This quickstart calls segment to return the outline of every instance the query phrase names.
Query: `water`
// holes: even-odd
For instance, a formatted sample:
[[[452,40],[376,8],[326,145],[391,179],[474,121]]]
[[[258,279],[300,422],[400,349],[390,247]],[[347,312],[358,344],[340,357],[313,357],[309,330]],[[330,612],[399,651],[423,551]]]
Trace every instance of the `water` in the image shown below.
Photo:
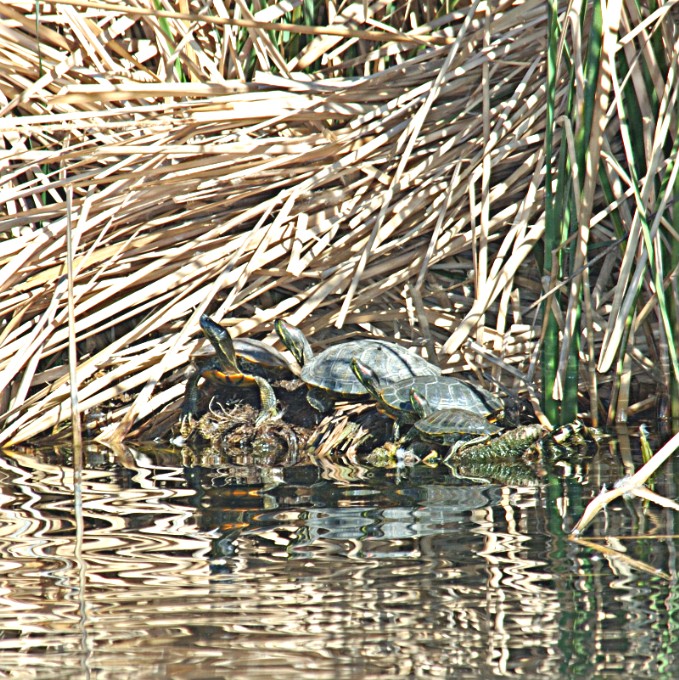
[[[676,586],[677,515],[639,501],[617,502],[595,520],[585,537],[619,553],[607,553],[570,541],[566,535],[593,494],[622,475],[635,453],[624,438],[601,450],[587,465],[559,467],[543,478],[508,484],[455,478],[448,469],[419,466],[403,472],[365,468],[352,461],[324,461],[322,465],[261,471],[232,467],[217,459],[197,467],[189,455],[169,451],[90,450],[79,499],[74,499],[71,460],[64,452],[5,452],[0,458],[0,678],[310,678],[623,678],[676,678],[679,674],[679,591]],[[676,499],[676,462],[670,461],[657,481],[656,490]]]

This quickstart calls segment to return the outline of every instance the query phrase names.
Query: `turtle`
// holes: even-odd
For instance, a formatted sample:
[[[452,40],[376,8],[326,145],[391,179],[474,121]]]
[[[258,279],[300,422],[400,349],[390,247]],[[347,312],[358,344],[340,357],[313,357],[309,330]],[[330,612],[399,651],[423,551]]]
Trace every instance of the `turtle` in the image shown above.
[[[198,384],[200,377],[221,385],[226,383],[238,386],[257,386],[260,394],[261,412],[255,422],[256,425],[278,417],[275,394],[267,379],[268,375],[290,376],[294,373],[291,366],[280,352],[259,341],[244,339],[234,341],[226,328],[212,320],[206,313],[200,317],[200,325],[204,334],[214,348],[216,355],[198,364],[197,369],[188,379],[186,387],[181,419],[182,426],[197,415],[198,399],[199,395]]]
[[[357,359],[352,359],[352,369],[359,380],[376,400],[378,411],[394,419],[394,436],[398,437],[400,425],[407,423],[413,423],[421,417],[412,404],[411,389],[421,396],[433,411],[448,408],[459,408],[486,416],[502,411],[504,406],[503,400],[483,388],[451,376],[416,376],[395,382],[384,384],[372,368]]]
[[[277,319],[274,324],[276,332],[287,349],[291,352],[302,368],[300,377],[308,387],[307,400],[312,407],[322,413],[329,411],[335,398],[339,396],[361,396],[368,393],[368,389],[355,375],[351,366],[352,359],[356,358],[364,364],[371,366],[381,383],[387,384],[415,376],[439,376],[441,369],[395,343],[379,339],[360,339],[348,341],[329,347],[315,357],[307,339],[300,329],[281,319]]]
[[[401,441],[406,443],[415,439],[446,445],[458,445],[462,443],[480,442],[497,433],[501,432],[502,428],[492,423],[479,413],[460,408],[449,408],[433,410],[423,395],[416,390],[411,388],[411,399],[413,408],[420,417]]]
[[[241,370],[250,374],[269,379],[284,380],[293,379],[298,371],[285,356],[282,352],[263,341],[251,338],[234,338],[233,342],[238,364]]]
[[[272,346],[260,340],[249,338],[239,338],[232,339],[239,369],[244,373],[250,374],[268,379],[286,380],[295,378],[299,373],[299,369],[289,361],[284,354]],[[191,354],[191,358],[198,364],[202,365],[215,359],[215,355],[207,352],[203,349]]]

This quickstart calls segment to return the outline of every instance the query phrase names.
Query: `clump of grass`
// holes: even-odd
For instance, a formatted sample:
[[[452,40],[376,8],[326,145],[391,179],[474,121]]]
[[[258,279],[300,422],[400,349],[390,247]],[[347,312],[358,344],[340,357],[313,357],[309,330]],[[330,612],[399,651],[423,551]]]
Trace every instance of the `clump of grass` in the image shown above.
[[[679,372],[676,329],[672,324],[679,298],[669,289],[677,268],[666,278],[676,235],[666,219],[676,176],[676,96],[677,57],[676,28],[666,25],[666,8],[644,17],[633,7],[595,2],[581,5],[579,15],[559,18],[555,2],[550,5],[547,154],[547,221],[543,255],[544,278],[552,283],[568,280],[567,296],[556,292],[546,303],[545,340],[543,344],[543,378],[545,410],[552,422],[569,422],[576,416],[579,389],[586,387],[592,422],[624,420],[636,410],[630,403],[633,378],[640,363],[645,365],[665,396],[674,391]],[[611,376],[607,413],[599,402],[599,376]],[[559,83],[569,83],[563,116],[558,118]],[[613,245],[600,269],[588,265],[597,252]]]

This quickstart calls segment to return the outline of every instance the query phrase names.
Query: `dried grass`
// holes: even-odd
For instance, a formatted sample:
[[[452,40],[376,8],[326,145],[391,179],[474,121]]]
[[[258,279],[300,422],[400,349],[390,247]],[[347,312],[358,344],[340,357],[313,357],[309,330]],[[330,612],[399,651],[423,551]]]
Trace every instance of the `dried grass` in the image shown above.
[[[427,17],[425,3],[412,3],[413,13],[387,15],[387,3],[324,4],[328,26],[295,27],[311,36],[305,47],[292,52],[276,22],[302,3],[293,0],[251,13],[243,2],[179,3],[182,13],[157,12],[149,0],[126,4],[69,2],[55,4],[26,2],[0,4],[0,133],[5,147],[0,153],[0,385],[4,415],[0,443],[12,444],[65,427],[71,416],[67,354],[68,343],[67,228],[70,224],[73,253],[73,307],[78,345],[78,408],[89,431],[113,441],[129,435],[149,415],[178,408],[184,386],[184,370],[201,340],[197,320],[204,310],[228,321],[234,334],[271,335],[272,319],[285,315],[319,342],[358,330],[434,351],[448,370],[473,370],[484,382],[491,376],[513,390],[528,389],[537,405],[535,356],[543,322],[533,304],[544,292],[531,251],[544,232],[544,171],[546,11],[543,1],[475,3],[441,16]],[[615,338],[619,299],[610,305],[620,261],[614,250],[594,279],[590,323],[595,335],[590,363],[607,361]],[[589,242],[610,241],[610,206],[596,193]],[[658,383],[658,366],[635,363],[636,378]],[[642,35],[669,21],[666,14],[633,28]],[[623,209],[632,192],[622,186],[615,203]],[[635,329],[637,350],[647,343],[646,327]],[[613,173],[613,146],[603,144]],[[315,63],[313,76],[301,71]]]

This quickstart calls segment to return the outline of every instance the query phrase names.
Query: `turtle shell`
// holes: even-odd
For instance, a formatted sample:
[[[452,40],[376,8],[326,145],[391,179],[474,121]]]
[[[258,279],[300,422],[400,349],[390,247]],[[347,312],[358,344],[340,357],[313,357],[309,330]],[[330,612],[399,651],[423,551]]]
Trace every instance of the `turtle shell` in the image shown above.
[[[259,340],[247,338],[237,338],[233,342],[240,367],[245,372],[264,377],[290,378],[294,376],[294,371],[292,365],[282,353],[273,347]]]
[[[481,387],[451,376],[418,376],[386,385],[380,391],[380,395],[387,410],[394,413],[405,422],[413,422],[419,418],[412,405],[410,396],[413,389],[424,398],[434,412],[443,409],[460,409],[485,416],[503,409],[504,404],[502,399]]]
[[[259,340],[248,338],[235,338],[233,344],[239,365],[243,372],[263,377],[269,377],[283,379],[293,378],[299,372],[299,368],[292,364],[283,353],[270,345]],[[195,361],[204,360],[215,356],[213,349],[210,345],[206,345],[200,350],[192,353],[191,358]]]
[[[367,393],[367,389],[356,377],[351,367],[351,360],[355,358],[371,367],[379,377],[382,384],[400,381],[417,376],[440,376],[440,369],[419,356],[412,353],[394,343],[377,339],[362,339],[348,341],[328,348],[316,356],[302,368],[301,377],[304,382],[311,386],[343,395],[362,395]]]
[[[436,411],[415,423],[408,437],[418,436],[423,439],[443,444],[452,444],[461,440],[487,435],[491,435],[501,431],[500,427],[491,423],[479,414],[457,408],[450,408]]]

